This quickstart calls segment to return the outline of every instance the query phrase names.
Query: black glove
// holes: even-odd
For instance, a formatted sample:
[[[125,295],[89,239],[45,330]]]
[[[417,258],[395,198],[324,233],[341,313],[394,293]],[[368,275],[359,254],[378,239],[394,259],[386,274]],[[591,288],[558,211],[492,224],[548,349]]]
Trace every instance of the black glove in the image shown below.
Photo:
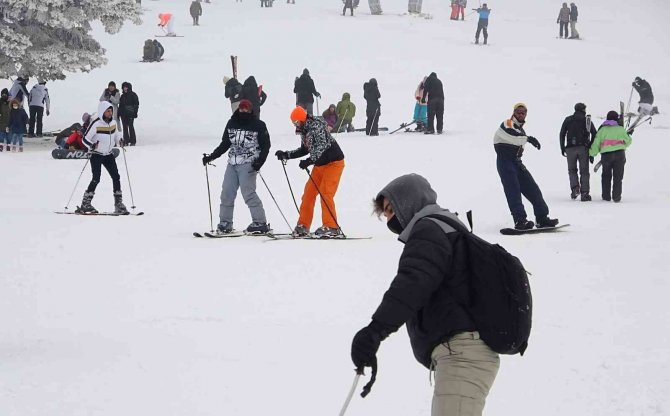
[[[526,141],[535,147],[539,150],[541,148],[541,144],[539,142],[536,138],[532,136],[528,136]]]
[[[210,162],[215,159],[210,156],[212,155],[204,154],[202,160],[203,165],[206,165],[210,163]]]
[[[381,341],[385,338],[379,331],[374,328],[380,325],[373,321],[370,325],[363,328],[357,332],[352,341],[351,354],[352,360],[357,369],[362,369],[373,365],[376,361],[376,354],[380,346]]]
[[[632,135],[634,133],[635,129],[633,128],[634,129],[629,129],[627,133],[630,135]]]
[[[561,151],[563,157],[566,157],[566,152],[564,148],[562,148]]]
[[[594,158],[593,156],[589,156],[589,161],[592,165],[594,162]]]
[[[316,92],[315,96],[318,98],[321,98],[321,94],[317,92]]]
[[[258,172],[261,168],[263,164],[259,161],[257,160],[252,163],[252,167],[254,171]]]
[[[288,152],[279,150],[280,151],[275,152],[275,156],[276,156],[278,160],[282,161],[283,160],[287,160],[289,159]]]
[[[307,169],[310,165],[311,167],[312,163],[311,160],[307,159],[306,159],[299,161],[299,165],[300,169]]]

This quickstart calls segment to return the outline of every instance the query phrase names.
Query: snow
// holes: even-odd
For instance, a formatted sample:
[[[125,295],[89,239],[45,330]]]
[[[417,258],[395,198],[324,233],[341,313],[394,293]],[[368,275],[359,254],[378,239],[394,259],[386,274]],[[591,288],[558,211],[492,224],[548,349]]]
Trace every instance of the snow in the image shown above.
[[[0,154],[1,250],[0,408],[5,416],[336,414],[343,403],[354,374],[349,355],[351,338],[369,319],[393,277],[402,246],[371,213],[370,200],[383,185],[403,173],[418,172],[430,180],[443,206],[459,212],[474,210],[476,233],[519,256],[530,272],[535,304],[533,334],[525,357],[505,357],[485,409],[487,415],[668,415],[670,315],[667,309],[670,186],[666,179],[667,117],[663,114],[636,130],[633,146],[628,151],[622,204],[601,202],[599,173],[591,176],[593,203],[571,202],[566,167],[557,143],[558,129],[576,101],[584,101],[595,120],[627,99],[635,75],[650,80],[661,113],[668,105],[667,3],[652,0],[634,9],[622,0],[579,3],[581,41],[558,40],[555,18],[561,3],[513,0],[500,4],[491,1],[490,47],[471,45],[476,25],[474,14],[464,22],[451,22],[446,1],[425,0],[423,8],[434,20],[404,16],[406,1],[383,1],[383,16],[371,16],[363,3],[354,18],[340,16],[340,2],[305,1],[290,6],[278,0],[273,8],[261,9],[255,1],[204,3],[200,27],[191,27],[187,1],[146,1],[143,26],[127,25],[114,37],[96,26],[96,37],[107,50],[109,66],[48,84],[53,105],[44,130],[62,129],[96,108],[99,95],[110,80],[132,82],[141,102],[137,146],[126,153],[135,204],[146,216],[85,218],[52,214],[64,207],[85,162],[50,159],[51,142],[29,140],[24,154]],[[263,237],[210,240],[191,238],[191,232],[209,230],[205,175],[199,158],[216,147],[229,113],[221,78],[231,74],[229,56],[238,54],[240,78],[253,74],[269,96],[262,113],[270,130],[274,151],[299,146],[288,117],[294,102],[293,79],[308,67],[322,96],[321,111],[349,91],[358,107],[355,126],[364,126],[363,82],[374,76],[379,81],[382,106],[381,125],[392,128],[411,119],[414,90],[421,77],[435,70],[446,86],[445,136],[402,134],[369,138],[360,133],[338,136],[347,164],[336,199],[341,226],[348,235],[374,237],[359,241],[267,241]],[[541,187],[553,215],[572,225],[563,233],[504,238],[497,230],[512,223],[495,168],[492,134],[518,100],[528,104],[527,132],[542,141],[542,151],[527,147],[524,160]],[[381,344],[379,379],[367,399],[355,396],[346,414],[429,415],[432,392],[427,371],[414,361],[404,329]],[[178,39],[160,38],[166,49],[164,63],[139,63],[143,41],[159,33],[154,16],[163,11],[176,13]],[[261,171],[292,227],[297,218],[280,163],[271,157]],[[261,181],[257,187],[276,232],[289,231]],[[112,209],[111,182],[104,172],[93,203],[100,210]],[[223,157],[209,172],[216,221],[219,189],[226,161]],[[298,198],[307,177],[293,160],[286,169]],[[250,219],[242,200],[237,198],[236,228],[246,227]],[[86,166],[69,208],[78,204],[91,174]],[[118,157],[126,203],[132,205],[122,156]]]

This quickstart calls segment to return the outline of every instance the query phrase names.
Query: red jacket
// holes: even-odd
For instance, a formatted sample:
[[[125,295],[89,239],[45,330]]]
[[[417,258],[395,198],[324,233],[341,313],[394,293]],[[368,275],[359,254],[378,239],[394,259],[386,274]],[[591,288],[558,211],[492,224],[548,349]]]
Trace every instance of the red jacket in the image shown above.
[[[73,146],[78,150],[87,150],[82,141],[83,137],[82,132],[78,130],[74,132],[66,139],[65,144],[68,146]]]

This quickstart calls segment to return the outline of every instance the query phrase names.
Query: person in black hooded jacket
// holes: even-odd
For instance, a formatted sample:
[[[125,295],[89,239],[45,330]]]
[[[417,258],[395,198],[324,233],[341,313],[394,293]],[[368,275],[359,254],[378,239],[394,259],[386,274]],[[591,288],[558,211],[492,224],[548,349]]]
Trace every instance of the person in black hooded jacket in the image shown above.
[[[247,99],[252,103],[253,107],[253,113],[259,120],[260,118],[261,107],[267,99],[267,94],[263,91],[262,86],[259,87],[256,81],[254,76],[249,76],[245,81],[242,87],[242,90],[240,95],[241,99]]]
[[[595,126],[591,122],[590,115],[588,121],[586,114],[586,105],[582,103],[576,103],[574,107],[574,114],[565,118],[559,134],[560,146],[562,155],[567,158],[570,187],[571,187],[571,198],[575,199],[580,195],[583,202],[591,201],[590,190],[589,153],[589,149],[597,133]],[[578,176],[578,166],[579,168],[579,179]]]
[[[136,135],[134,127],[134,119],[138,117],[139,105],[139,99],[136,93],[132,89],[132,84],[129,82],[122,82],[122,94],[120,98],[119,109],[119,117],[121,118],[123,130],[123,139],[125,143],[131,146],[136,145]]]
[[[242,84],[235,78],[231,78],[225,75],[223,78],[225,89],[224,93],[225,97],[229,99],[231,103],[231,108],[233,113],[238,109],[239,103],[242,98],[241,96],[242,90]]]
[[[441,135],[443,131],[444,97],[443,84],[437,77],[436,73],[432,72],[425,81],[423,96],[421,102],[424,103],[428,102],[428,127],[424,134],[435,134],[435,129],[434,121],[437,117],[437,133]]]
[[[366,114],[367,118],[366,123],[366,135],[373,136],[378,136],[378,124],[381,113],[381,106],[379,100],[381,96],[379,90],[377,81],[375,78],[371,78],[368,82],[364,83],[364,98],[366,101]]]
[[[358,372],[369,366],[375,371],[377,363],[376,354],[383,340],[402,326],[406,325],[415,358],[424,366],[435,371],[435,384],[431,415],[465,415],[459,409],[470,409],[469,415],[482,415],[485,401],[499,369],[499,356],[481,340],[475,324],[466,308],[470,301],[467,245],[459,232],[444,222],[430,217],[434,215],[445,216],[460,223],[457,216],[437,205],[437,195],[425,178],[416,174],[409,174],[394,179],[378,193],[373,202],[375,214],[386,217],[388,227],[405,246],[401,255],[397,273],[372,317],[372,321],[354,336],[351,349],[352,360]]]
[[[304,68],[302,75],[295,80],[294,87],[294,92],[296,95],[297,106],[303,107],[309,115],[313,115],[313,109],[314,97],[320,98],[322,96],[316,91],[314,82],[309,73],[308,69]]]

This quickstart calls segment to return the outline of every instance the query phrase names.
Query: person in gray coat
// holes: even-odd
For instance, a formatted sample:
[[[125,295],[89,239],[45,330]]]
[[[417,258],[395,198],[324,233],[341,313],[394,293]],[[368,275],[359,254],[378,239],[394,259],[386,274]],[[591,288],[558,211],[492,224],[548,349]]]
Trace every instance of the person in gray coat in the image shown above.
[[[99,100],[101,102],[108,102],[112,104],[113,110],[113,117],[119,127],[120,127],[120,123],[118,117],[118,109],[120,101],[120,93],[116,86],[115,81],[110,81],[107,88],[103,92]]]
[[[560,25],[559,30],[559,38],[565,37],[566,39],[569,37],[568,26],[570,19],[570,9],[567,4],[568,3],[563,3],[558,15],[557,22]]]

